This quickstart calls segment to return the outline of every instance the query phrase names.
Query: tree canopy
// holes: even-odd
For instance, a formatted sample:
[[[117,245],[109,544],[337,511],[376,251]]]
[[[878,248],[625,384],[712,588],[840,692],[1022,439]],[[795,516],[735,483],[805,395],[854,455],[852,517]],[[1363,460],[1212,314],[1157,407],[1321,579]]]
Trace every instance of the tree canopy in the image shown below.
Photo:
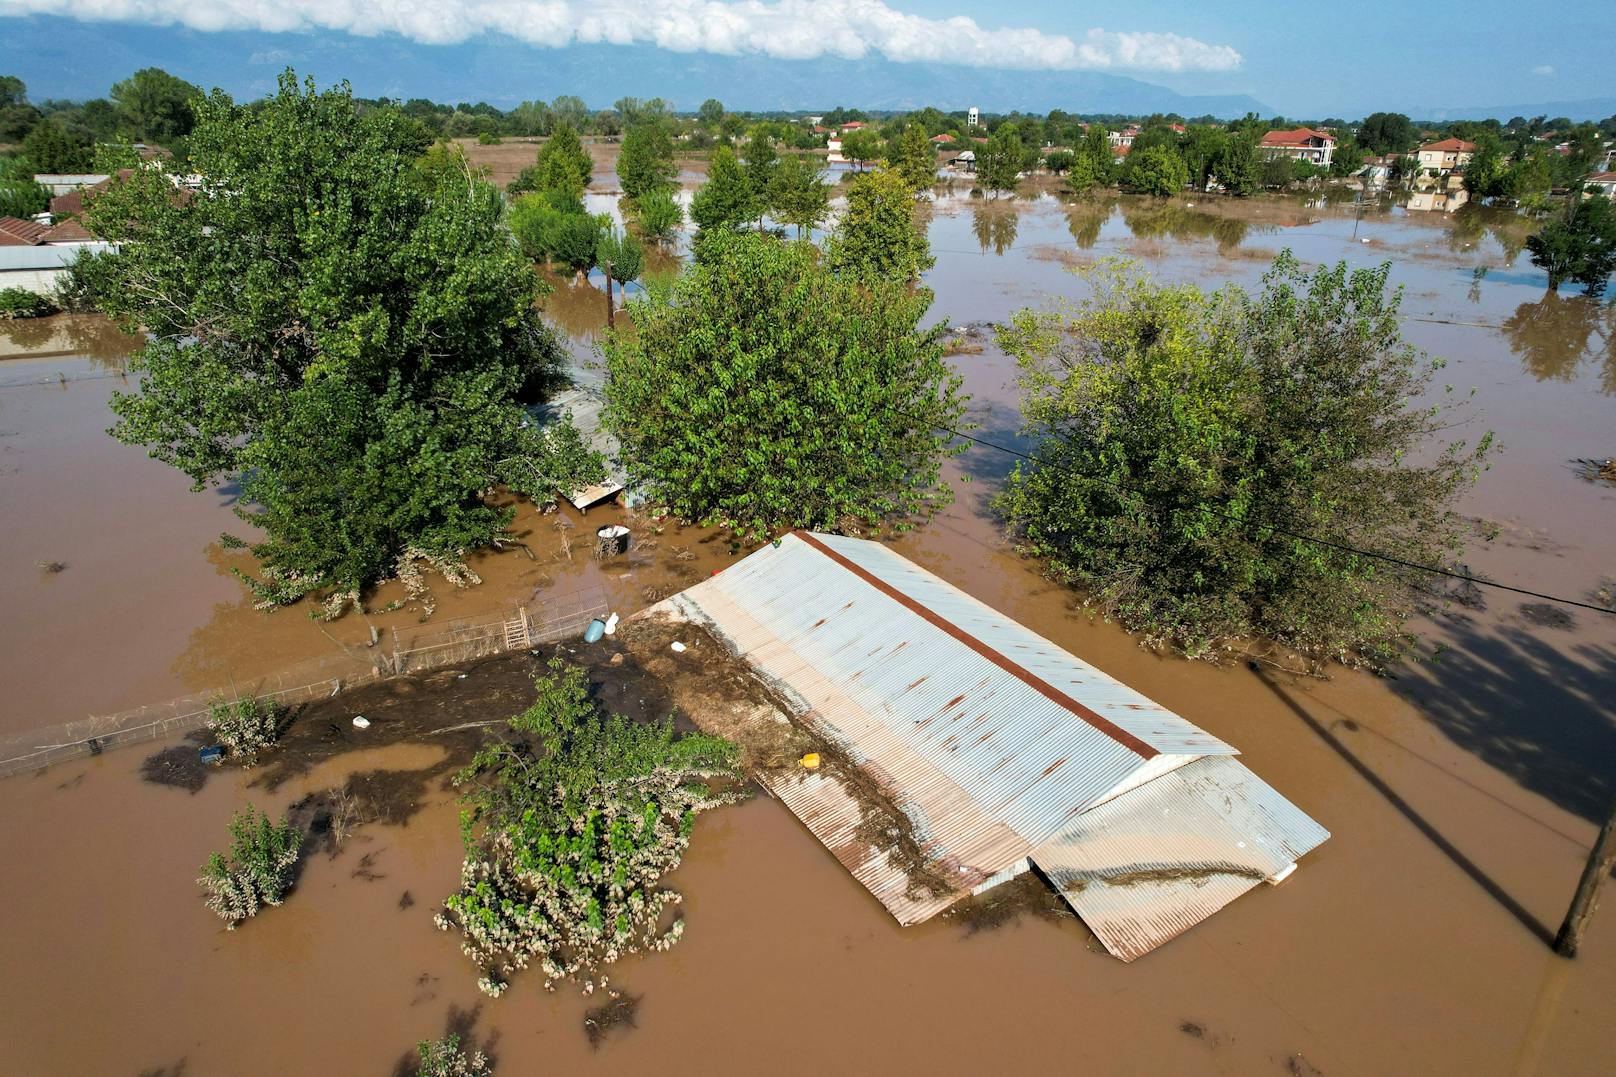
[[[1548,290],[1557,291],[1561,283],[1568,281],[1584,285],[1587,295],[1601,297],[1616,267],[1616,210],[1603,194],[1585,198],[1574,194],[1564,213],[1552,220],[1537,234],[1525,240],[1533,264],[1548,272]]]
[[[751,184],[745,171],[729,146],[719,146],[714,151],[709,166],[707,180],[693,196],[690,209],[690,218],[699,228],[698,240],[703,240],[712,233],[721,230],[735,230],[752,218],[754,198]]]
[[[206,183],[184,198],[159,168],[141,169],[101,194],[89,210],[95,231],[122,246],[79,265],[78,273],[98,303],[127,327],[151,334],[131,363],[142,374],[137,390],[114,397],[114,435],[187,473],[197,488],[236,479],[243,490],[237,515],[263,532],[251,547],[260,569],[248,583],[263,604],[283,603],[320,591],[333,615],[372,585],[422,558],[459,581],[467,550],[500,541],[512,511],[487,504],[481,493],[499,482],[546,500],[602,472],[571,427],[542,435],[524,423],[519,400],[537,396],[560,377],[564,351],[533,309],[540,283],[500,223],[501,196],[463,169],[415,167],[420,129],[394,109],[359,110],[346,87],[321,92],[287,71],[268,100],[241,107],[219,91],[198,103],[191,165]]]
[[[907,183],[893,171],[863,174],[848,185],[845,209],[826,248],[826,262],[836,274],[856,280],[906,283],[916,280],[935,263],[926,235],[914,222],[915,209]]]
[[[669,191],[676,185],[677,169],[674,163],[672,143],[664,126],[655,122],[641,122],[630,128],[623,141],[617,165],[617,171],[624,196],[632,201],[655,191]]]
[[[153,67],[140,70],[111,88],[111,98],[115,103],[124,126],[134,137],[166,146],[190,134],[196,121],[195,109],[202,96],[200,88],[161,69]]]
[[[912,122],[904,127],[893,162],[895,168],[914,192],[921,193],[930,190],[937,181],[936,151],[929,139],[925,128]]]
[[[537,152],[534,165],[522,171],[507,189],[512,195],[535,191],[563,191],[573,198],[581,198],[592,177],[593,161],[583,146],[575,128],[567,122],[560,122]]]
[[[1310,658],[1377,664],[1392,660],[1408,644],[1404,623],[1423,603],[1422,573],[1296,536],[1308,534],[1415,563],[1453,563],[1466,527],[1452,508],[1490,454],[1490,433],[1469,444],[1448,432],[1464,406],[1432,381],[1441,365],[1401,339],[1398,293],[1387,291],[1388,266],[1349,272],[1344,263],[1307,275],[1287,251],[1277,260],[1258,294],[1158,285],[1123,263],[1093,269],[1094,296],[1058,312],[1022,311],[998,339],[1019,366],[1027,433],[1035,440],[1032,463],[1018,466],[999,502],[1023,551],[1045,560],[1049,576],[1084,590],[1085,599],[1155,643],[1210,658],[1257,640],[1274,640]]]
[[[931,295],[899,285],[860,281],[828,271],[812,246],[752,233],[714,232],[698,260],[665,292],[631,302],[635,331],[608,333],[604,346],[608,371],[606,417],[634,479],[681,518],[720,524],[751,540],[793,527],[840,529],[898,524],[947,502],[950,491],[939,483],[940,465],[951,439],[937,428],[957,425],[963,413],[959,379],[945,363],[939,331],[918,329]]]

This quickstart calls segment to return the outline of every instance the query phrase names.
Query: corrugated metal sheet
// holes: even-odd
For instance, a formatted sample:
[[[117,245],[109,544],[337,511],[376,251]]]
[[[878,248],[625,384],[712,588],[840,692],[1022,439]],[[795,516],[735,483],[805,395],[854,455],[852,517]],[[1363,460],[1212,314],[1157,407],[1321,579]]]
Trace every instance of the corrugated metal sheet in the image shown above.
[[[1240,763],[1230,757],[1209,757],[1188,764],[1081,815],[1070,828],[1033,852],[1032,859],[1112,954],[1128,962],[1196,925],[1256,885],[1277,874],[1328,838],[1329,833]]]
[[[1233,748],[877,543],[808,533],[788,536],[669,600],[663,608],[703,624],[796,711],[796,716],[856,766],[861,788],[855,794],[838,777],[838,763],[815,774],[764,777],[770,788],[901,923],[919,923],[991,880],[1011,875],[1028,857],[1063,883],[1068,900],[1116,955],[1129,959],[1182,931],[1324,840],[1325,831],[1232,759]],[[929,885],[919,886],[904,862],[882,849],[880,829],[897,821],[925,857]]]
[[[606,459],[608,473],[604,482],[568,493],[567,499],[581,511],[625,489],[626,480],[619,463],[620,444],[604,427],[601,416],[605,401],[597,392],[581,386],[563,391],[542,405],[532,409],[532,414],[540,426],[547,426],[568,415],[589,447],[601,453]]]

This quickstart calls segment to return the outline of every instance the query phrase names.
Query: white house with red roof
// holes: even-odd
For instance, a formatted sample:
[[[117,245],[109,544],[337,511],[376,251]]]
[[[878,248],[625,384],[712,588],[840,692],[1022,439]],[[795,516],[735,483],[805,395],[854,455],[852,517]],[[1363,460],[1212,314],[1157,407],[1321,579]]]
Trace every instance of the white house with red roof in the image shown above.
[[[1289,130],[1265,132],[1257,147],[1266,157],[1288,157],[1307,161],[1319,167],[1330,167],[1337,139],[1330,133],[1303,127]]]
[[[1417,165],[1421,170],[1444,174],[1457,169],[1462,169],[1469,163],[1476,149],[1477,144],[1456,138],[1449,138],[1440,141],[1422,144],[1417,151]]]

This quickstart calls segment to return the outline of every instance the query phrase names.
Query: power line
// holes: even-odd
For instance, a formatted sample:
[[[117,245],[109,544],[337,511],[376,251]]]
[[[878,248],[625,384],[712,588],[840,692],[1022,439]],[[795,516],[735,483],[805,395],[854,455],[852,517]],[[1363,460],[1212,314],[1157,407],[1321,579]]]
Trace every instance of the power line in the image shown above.
[[[1270,524],[1263,524],[1271,532],[1351,554],[1477,585],[1616,617],[1616,610],[1592,603],[1515,586],[1434,565],[1411,561],[1391,555],[1361,548]],[[945,425],[929,423],[933,427],[970,442],[1000,451],[1043,467],[1053,466],[1015,448],[986,440]],[[1104,485],[1125,493],[1139,492],[1108,478],[1084,474],[1066,466],[1060,466],[1055,469],[1083,480]],[[1200,506],[1210,514],[1245,527],[1250,526],[1251,521],[1221,511],[1203,501]]]

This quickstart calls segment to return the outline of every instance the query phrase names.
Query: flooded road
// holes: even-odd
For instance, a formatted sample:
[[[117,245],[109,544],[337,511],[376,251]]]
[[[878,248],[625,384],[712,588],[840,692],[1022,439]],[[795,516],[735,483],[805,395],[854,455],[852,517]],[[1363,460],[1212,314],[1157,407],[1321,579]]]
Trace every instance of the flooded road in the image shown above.
[[[1127,967],[1104,955],[1077,921],[1030,918],[976,933],[954,921],[901,930],[778,803],[764,799],[703,816],[674,885],[684,893],[688,928],[678,948],[618,967],[612,981],[641,1000],[634,1021],[592,1048],[582,1026],[590,1001],[522,978],[497,1002],[481,998],[454,937],[432,927],[431,910],[457,884],[460,843],[453,804],[439,787],[402,825],[368,825],[337,856],[314,856],[288,903],[231,934],[202,908],[193,877],[233,809],[249,801],[279,810],[353,772],[429,766],[418,745],[335,759],[270,793],[250,772],[220,771],[196,794],[140,780],[141,747],[0,781],[0,876],[1,1028],[15,1073],[388,1073],[415,1041],[465,1019],[505,1072],[955,1072],[1008,1065],[1112,1074],[1573,1074],[1602,1072],[1607,1030],[1616,1024],[1616,917],[1607,906],[1574,963],[1548,952],[1599,817],[1616,793],[1616,618],[1545,611],[1528,599],[1494,593],[1420,627],[1429,660],[1384,680],[1348,670],[1310,681],[1158,657],[1086,613],[1006,548],[986,504],[1013,460],[979,446],[948,465],[960,496],[942,516],[899,542],[901,552],[1241,748],[1251,766],[1334,834],[1282,888],[1261,888],[1150,957]],[[1252,286],[1281,247],[1309,263],[1395,261],[1411,341],[1449,359],[1448,380],[1477,390],[1478,426],[1497,431],[1502,448],[1463,508],[1501,529],[1467,555],[1477,572],[1584,599],[1615,574],[1616,487],[1588,482],[1570,461],[1616,453],[1616,343],[1610,307],[1546,294],[1512,221],[1464,211],[1452,218],[1283,201],[1250,206],[972,199],[961,190],[931,208],[936,316],[952,324],[1001,321],[1018,307],[1082,293],[1068,266],[1114,254],[1137,257],[1166,279]],[[189,494],[183,477],[102,435],[117,358],[41,325],[1,330],[0,374],[0,607],[12,613],[0,657],[0,731],[14,731],[245,680],[304,662],[363,661],[364,620],[313,624],[296,609],[262,615],[248,605],[215,538],[234,523],[227,491]],[[648,538],[637,559],[601,563],[563,549],[586,521],[522,511],[519,527],[533,550],[479,558],[484,586],[459,593],[439,584],[440,618],[475,615],[583,583],[602,587],[625,613],[730,561],[728,546],[695,529]],[[957,357],[984,439],[1018,445],[1012,366],[990,343]],[[604,319],[604,295],[581,284],[552,313],[583,354]],[[64,1013],[92,1016],[89,1029],[64,1037]],[[404,611],[372,620],[384,630],[415,623]]]

